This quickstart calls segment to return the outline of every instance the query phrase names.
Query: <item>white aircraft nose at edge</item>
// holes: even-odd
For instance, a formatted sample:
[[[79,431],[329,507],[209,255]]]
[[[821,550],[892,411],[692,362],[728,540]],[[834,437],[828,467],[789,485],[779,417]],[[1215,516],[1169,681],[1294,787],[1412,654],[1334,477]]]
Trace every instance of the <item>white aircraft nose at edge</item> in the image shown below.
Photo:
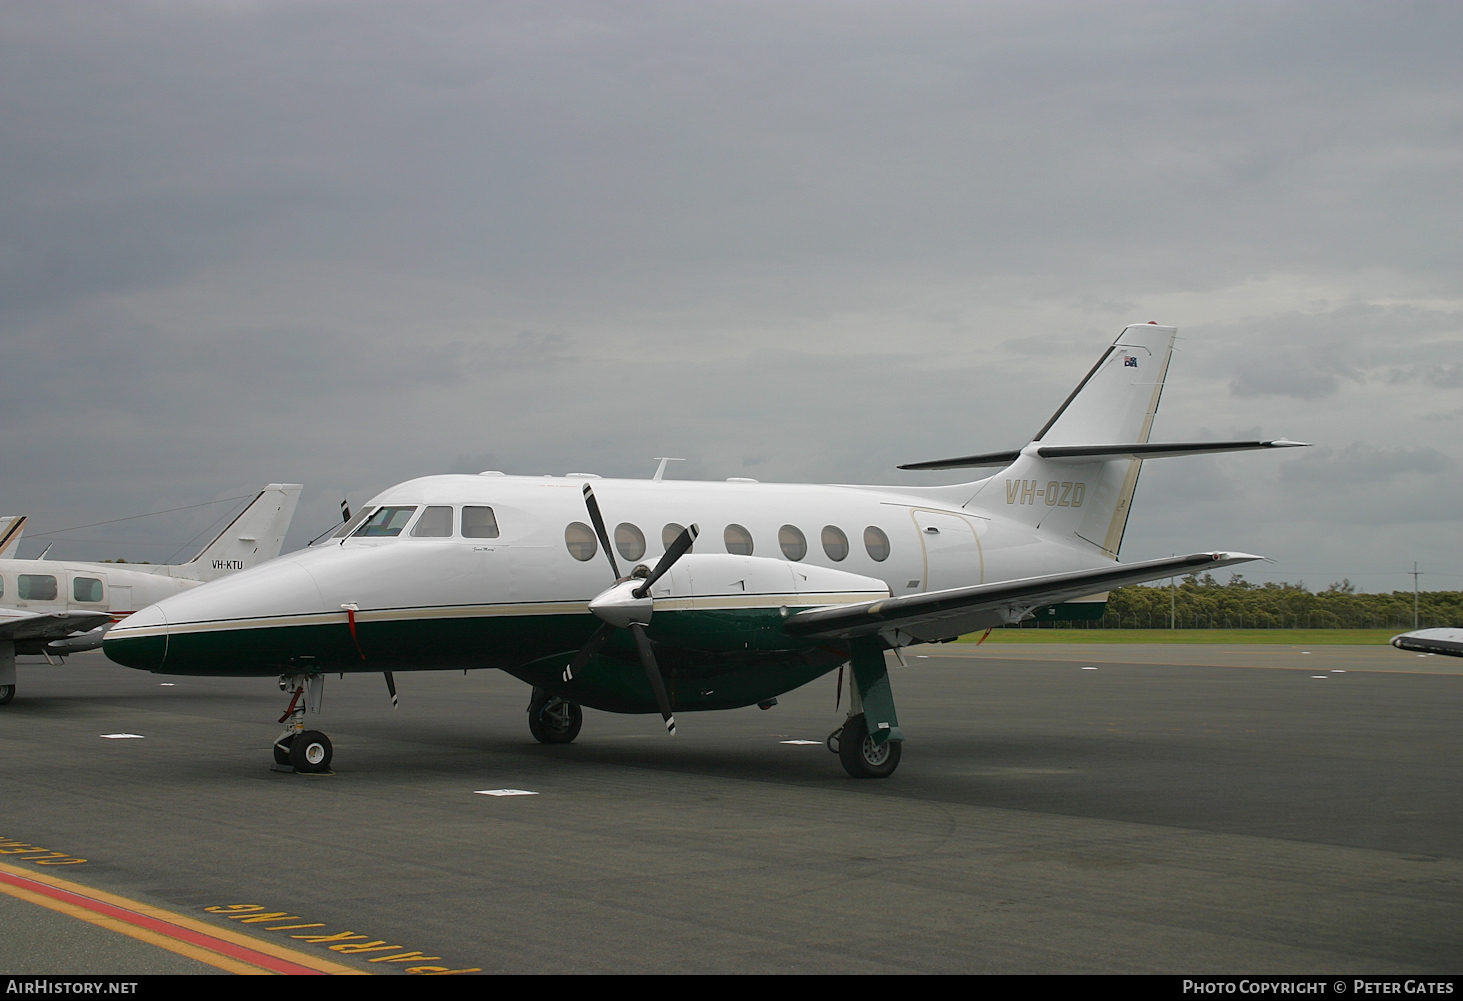
[[[1150,323],[1127,326],[1033,440],[1023,449],[913,464],[908,469],[1000,468],[984,479],[942,486],[869,486],[666,481],[619,479],[575,473],[560,477],[441,475],[410,480],[380,493],[328,542],[167,599],[141,611],[108,632],[103,649],[118,663],[162,674],[277,675],[291,698],[274,751],[276,768],[324,772],[334,753],[325,734],[305,728],[306,714],[319,712],[327,672],[380,672],[395,703],[395,671],[498,668],[530,684],[529,728],[540,742],[571,742],[581,729],[583,706],[624,713],[659,713],[673,734],[676,713],[774,704],[777,696],[847,664],[851,667],[849,716],[829,739],[854,777],[887,777],[898,765],[903,742],[883,652],[1030,618],[1097,617],[1109,588],[1255,560],[1257,556],[1213,551],[1127,564],[1116,563],[1142,459],[1300,445],[1289,440],[1149,443],[1177,329]]]

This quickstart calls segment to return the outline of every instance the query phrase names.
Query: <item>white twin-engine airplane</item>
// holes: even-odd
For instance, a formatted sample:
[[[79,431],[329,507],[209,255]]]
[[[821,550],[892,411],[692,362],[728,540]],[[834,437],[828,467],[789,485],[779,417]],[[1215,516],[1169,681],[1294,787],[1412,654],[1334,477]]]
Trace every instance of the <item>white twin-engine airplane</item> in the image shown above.
[[[10,558],[26,519],[16,519],[0,533],[0,706],[12,701],[16,692],[15,654],[66,654],[99,648],[112,623],[166,597],[271,560],[279,554],[303,487],[299,484],[269,484],[191,561],[180,564],[121,564]]]
[[[902,740],[883,652],[1042,615],[1083,615],[1080,600],[1109,588],[1258,559],[1219,551],[1120,565],[1116,561],[1142,459],[1295,445],[1285,440],[1149,444],[1176,329],[1147,323],[1127,327],[1028,446],[1020,450],[904,466],[923,470],[1000,465],[1005,471],[974,482],[928,487],[684,482],[645,480],[569,476],[443,475],[414,479],[380,493],[329,542],[158,602],[108,631],[103,648],[115,662],[160,674],[276,676],[292,697],[274,751],[277,768],[324,772],[333,756],[327,736],[305,728],[306,711],[319,712],[327,672],[381,672],[395,701],[393,671],[498,668],[531,685],[529,729],[543,743],[572,742],[582,726],[581,706],[622,713],[660,713],[673,734],[676,713],[761,705],[840,666],[851,663],[850,712],[834,738],[844,767],[855,777],[888,777],[899,763]]]

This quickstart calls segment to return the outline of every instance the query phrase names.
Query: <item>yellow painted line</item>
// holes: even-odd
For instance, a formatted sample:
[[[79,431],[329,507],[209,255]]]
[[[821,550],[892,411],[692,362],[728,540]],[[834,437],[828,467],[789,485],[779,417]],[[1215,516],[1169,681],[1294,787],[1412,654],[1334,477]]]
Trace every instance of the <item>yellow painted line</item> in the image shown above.
[[[293,949],[248,936],[157,907],[45,874],[0,863],[0,892],[27,901],[235,974],[260,975],[280,973],[354,975],[369,975],[362,971]]]

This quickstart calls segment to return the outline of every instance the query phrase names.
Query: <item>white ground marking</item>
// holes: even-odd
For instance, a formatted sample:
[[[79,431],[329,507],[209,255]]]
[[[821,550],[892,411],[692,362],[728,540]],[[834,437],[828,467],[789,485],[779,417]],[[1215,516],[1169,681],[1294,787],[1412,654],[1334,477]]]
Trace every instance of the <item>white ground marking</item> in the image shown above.
[[[1314,679],[1325,680],[1329,679],[1327,675],[1320,675],[1316,676],[1310,676]]]
[[[502,789],[477,790],[474,794],[498,797],[517,796],[529,796],[538,795],[538,792],[518,789],[505,788]]]
[[[1080,670],[1097,670],[1096,666],[1083,666]]]
[[[1343,669],[1332,669],[1330,673],[1348,673]]]
[[[98,736],[108,739],[128,739],[130,738],[141,739],[145,736],[131,733],[114,733],[112,734],[103,734]]]
[[[818,745],[822,743],[821,741],[805,740],[799,739],[779,741],[783,744],[800,745]]]

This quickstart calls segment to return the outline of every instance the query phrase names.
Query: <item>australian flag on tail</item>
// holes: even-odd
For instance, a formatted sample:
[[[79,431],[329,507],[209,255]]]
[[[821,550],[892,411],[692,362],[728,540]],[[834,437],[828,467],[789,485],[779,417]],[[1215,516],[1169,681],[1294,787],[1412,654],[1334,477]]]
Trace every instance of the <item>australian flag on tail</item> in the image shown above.
[[[1138,360],[1136,356],[1124,356],[1123,361],[1125,367],[1131,367],[1135,368],[1138,367]]]

